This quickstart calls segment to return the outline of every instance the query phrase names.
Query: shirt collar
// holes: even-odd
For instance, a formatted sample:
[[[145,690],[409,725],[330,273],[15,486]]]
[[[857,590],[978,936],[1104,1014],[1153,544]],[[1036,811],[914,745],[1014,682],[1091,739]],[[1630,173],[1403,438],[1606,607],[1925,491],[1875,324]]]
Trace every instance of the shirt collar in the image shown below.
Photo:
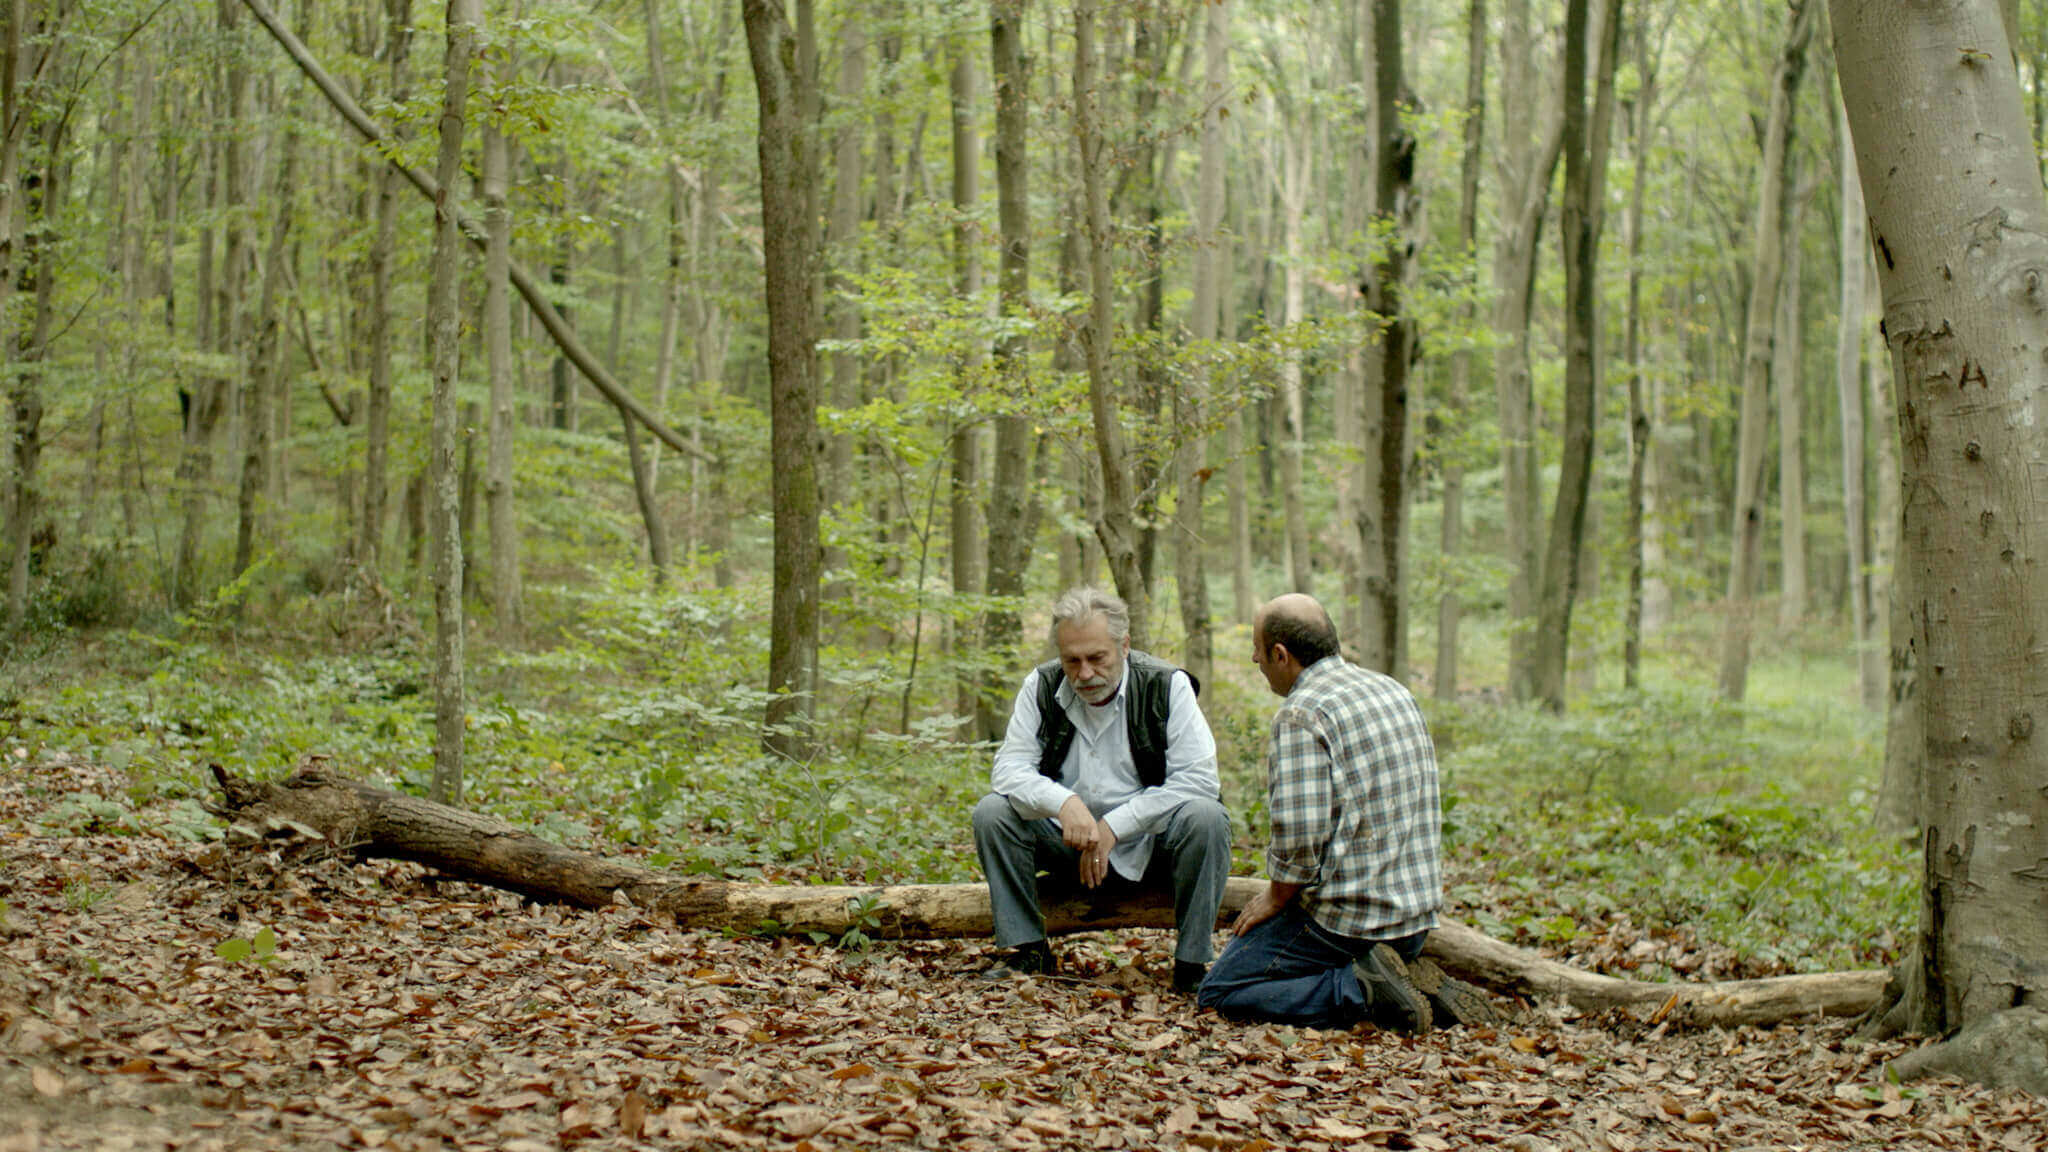
[[[1299,690],[1306,684],[1344,666],[1347,662],[1339,655],[1333,653],[1302,670],[1290,690],[1290,695]]]

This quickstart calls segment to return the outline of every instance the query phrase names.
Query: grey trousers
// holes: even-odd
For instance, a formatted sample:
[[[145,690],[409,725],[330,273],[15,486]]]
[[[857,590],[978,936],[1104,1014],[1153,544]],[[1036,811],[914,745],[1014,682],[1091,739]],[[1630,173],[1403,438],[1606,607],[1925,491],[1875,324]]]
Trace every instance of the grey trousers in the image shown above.
[[[1067,895],[1082,891],[1078,881],[1079,852],[1064,845],[1058,823],[1052,819],[1028,820],[1018,815],[1005,797],[991,793],[982,798],[972,814],[976,848],[990,889],[996,945],[1011,948],[1046,938],[1039,893]],[[1146,887],[1172,888],[1178,934],[1175,959],[1206,964],[1214,957],[1213,938],[1231,862],[1231,832],[1228,812],[1216,800],[1196,799],[1173,808],[1159,833],[1145,879],[1131,882],[1114,872],[1090,896],[1106,904]]]

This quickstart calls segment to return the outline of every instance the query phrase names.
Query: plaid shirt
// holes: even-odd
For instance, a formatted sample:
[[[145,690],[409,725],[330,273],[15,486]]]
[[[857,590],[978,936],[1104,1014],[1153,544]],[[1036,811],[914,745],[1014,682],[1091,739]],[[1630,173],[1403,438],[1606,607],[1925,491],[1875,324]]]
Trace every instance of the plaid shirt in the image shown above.
[[[1435,926],[1442,900],[1438,775],[1431,737],[1415,700],[1398,681],[1332,655],[1303,670],[1274,720],[1268,764],[1272,841],[1267,855],[1271,880],[1302,885],[1300,904],[1323,928],[1348,937],[1375,940],[1397,939]]]

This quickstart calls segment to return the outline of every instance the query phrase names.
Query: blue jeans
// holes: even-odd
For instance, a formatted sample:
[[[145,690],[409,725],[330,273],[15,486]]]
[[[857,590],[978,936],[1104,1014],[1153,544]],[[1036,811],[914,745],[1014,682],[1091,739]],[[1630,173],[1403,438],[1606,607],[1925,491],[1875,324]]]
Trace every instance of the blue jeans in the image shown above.
[[[1419,957],[1427,932],[1387,941],[1351,938],[1327,931],[1297,904],[1290,904],[1276,915],[1231,939],[1199,988],[1197,1003],[1236,1021],[1264,1021],[1308,1027],[1346,1028],[1366,1018],[1366,998],[1351,964],[1380,942],[1390,944],[1405,962]]]

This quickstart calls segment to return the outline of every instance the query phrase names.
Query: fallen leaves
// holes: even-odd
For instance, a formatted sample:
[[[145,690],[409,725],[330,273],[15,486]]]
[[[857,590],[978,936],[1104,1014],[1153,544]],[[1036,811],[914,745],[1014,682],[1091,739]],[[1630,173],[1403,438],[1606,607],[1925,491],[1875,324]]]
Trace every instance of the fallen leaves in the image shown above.
[[[0,939],[0,1103],[53,1152],[130,1143],[142,1146],[557,1150],[647,1146],[817,1152],[898,1144],[956,1152],[1041,1149],[1287,1150],[1491,1147],[1632,1152],[1692,1146],[2032,1149],[2048,1144],[2048,1119],[2039,1100],[1948,1082],[1899,1089],[1880,1074],[1900,1045],[1849,1046],[1840,1026],[1645,1036],[1539,1014],[1507,1031],[1444,1031],[1418,1042],[1375,1033],[1236,1026],[1159,991],[1171,958],[1166,934],[1121,932],[1066,946],[1073,978],[988,985],[967,975],[984,963],[978,941],[887,945],[853,958],[805,942],[733,939],[644,922],[629,908],[590,913],[526,906],[510,896],[456,884],[426,885],[412,866],[313,863],[285,873],[142,837],[53,840],[34,831],[32,800],[20,779],[0,779],[0,897],[26,931]],[[212,945],[263,925],[277,934],[271,963],[226,962]],[[82,876],[112,891],[154,893],[79,910],[62,893]],[[77,785],[70,777],[37,785],[46,796]]]

